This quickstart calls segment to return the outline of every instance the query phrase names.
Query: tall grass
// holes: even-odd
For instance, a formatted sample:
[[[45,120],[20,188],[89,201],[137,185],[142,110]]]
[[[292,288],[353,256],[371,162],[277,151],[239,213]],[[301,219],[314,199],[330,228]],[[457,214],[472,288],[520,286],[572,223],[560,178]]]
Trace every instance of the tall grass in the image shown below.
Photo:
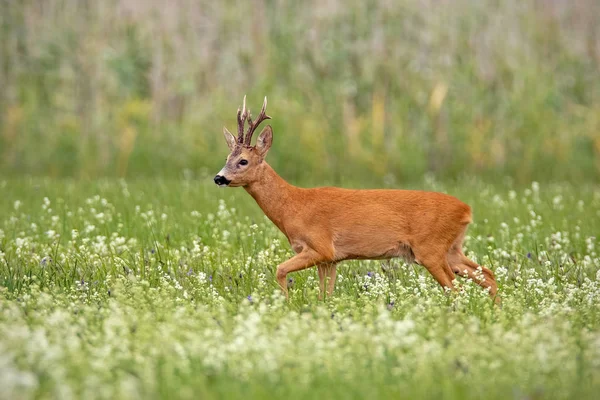
[[[132,0],[86,1],[78,0],[16,1],[0,0],[0,173],[86,177],[109,176],[209,176],[218,170],[227,150],[220,134],[223,123],[233,128],[235,111],[245,93],[251,107],[259,107],[263,95],[268,95],[276,142],[268,158],[285,177],[297,181],[309,176],[312,181],[340,183],[349,180],[393,183],[414,179],[429,171],[440,177],[453,178],[466,174],[494,176],[510,174],[520,181],[553,179],[598,180],[600,168],[600,4],[595,0],[542,0],[527,2],[516,0],[291,1],[283,0],[242,2],[197,0],[152,1]]]
[[[293,256],[288,242],[242,188],[221,190],[208,183],[154,179],[127,182],[108,179],[91,182],[37,179],[0,180],[0,317],[0,399],[331,399],[596,399],[600,388],[600,189],[598,185],[534,184],[524,189],[473,182],[448,185],[432,180],[420,183],[424,189],[448,191],[473,206],[475,218],[465,239],[465,250],[472,259],[494,270],[503,307],[495,307],[487,292],[468,280],[458,279],[459,291],[446,295],[425,268],[401,261],[350,261],[339,264],[335,292],[324,300],[318,300],[319,282],[316,267],[288,274],[289,302],[284,299],[276,281],[276,266]]]

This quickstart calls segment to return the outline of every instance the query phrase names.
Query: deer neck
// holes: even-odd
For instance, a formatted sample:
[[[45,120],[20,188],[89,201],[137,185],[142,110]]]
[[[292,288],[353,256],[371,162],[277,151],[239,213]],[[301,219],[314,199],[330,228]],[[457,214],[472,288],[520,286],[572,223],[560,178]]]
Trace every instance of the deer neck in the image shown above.
[[[288,183],[282,178],[264,161],[263,171],[259,179],[243,187],[255,200],[265,214],[282,232],[286,232],[284,225],[287,215],[295,212],[294,202],[295,198],[294,193],[299,189]]]

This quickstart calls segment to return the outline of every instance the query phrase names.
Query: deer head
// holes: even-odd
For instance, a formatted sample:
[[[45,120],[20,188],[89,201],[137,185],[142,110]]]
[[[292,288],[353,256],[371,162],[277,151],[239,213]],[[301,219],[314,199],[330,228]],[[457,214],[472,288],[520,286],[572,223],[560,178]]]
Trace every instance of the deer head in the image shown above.
[[[237,115],[238,134],[237,138],[224,127],[223,133],[230,150],[225,166],[218,173],[214,178],[214,182],[221,187],[232,186],[230,187],[245,186],[257,180],[260,176],[262,169],[264,166],[263,161],[272,143],[272,129],[270,125],[267,125],[260,134],[255,145],[251,145],[252,136],[257,128],[263,121],[272,118],[266,114],[267,98],[265,97],[261,111],[254,122],[249,109],[246,108],[246,98],[244,95],[243,105],[241,109],[238,108]],[[246,120],[248,123],[248,128],[244,136],[244,131]]]

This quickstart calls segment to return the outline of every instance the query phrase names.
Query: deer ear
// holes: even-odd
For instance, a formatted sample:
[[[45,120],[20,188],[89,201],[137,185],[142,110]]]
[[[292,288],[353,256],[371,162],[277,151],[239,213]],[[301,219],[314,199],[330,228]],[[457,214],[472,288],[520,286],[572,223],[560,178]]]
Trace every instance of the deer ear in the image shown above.
[[[271,125],[267,125],[262,131],[259,136],[256,143],[255,147],[259,155],[263,158],[265,157],[272,144],[273,138],[273,134]]]
[[[224,127],[223,129],[223,133],[228,146],[231,151],[233,151],[233,150],[236,145],[236,139],[233,135],[233,134],[228,131],[227,128]]]

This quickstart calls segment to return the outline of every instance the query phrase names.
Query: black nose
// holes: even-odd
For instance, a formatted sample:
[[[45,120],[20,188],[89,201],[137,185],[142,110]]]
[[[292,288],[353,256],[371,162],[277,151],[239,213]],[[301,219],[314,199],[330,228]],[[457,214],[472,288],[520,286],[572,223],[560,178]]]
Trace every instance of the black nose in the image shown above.
[[[216,175],[214,178],[214,180],[215,184],[220,185],[228,185],[231,181],[220,175]]]

